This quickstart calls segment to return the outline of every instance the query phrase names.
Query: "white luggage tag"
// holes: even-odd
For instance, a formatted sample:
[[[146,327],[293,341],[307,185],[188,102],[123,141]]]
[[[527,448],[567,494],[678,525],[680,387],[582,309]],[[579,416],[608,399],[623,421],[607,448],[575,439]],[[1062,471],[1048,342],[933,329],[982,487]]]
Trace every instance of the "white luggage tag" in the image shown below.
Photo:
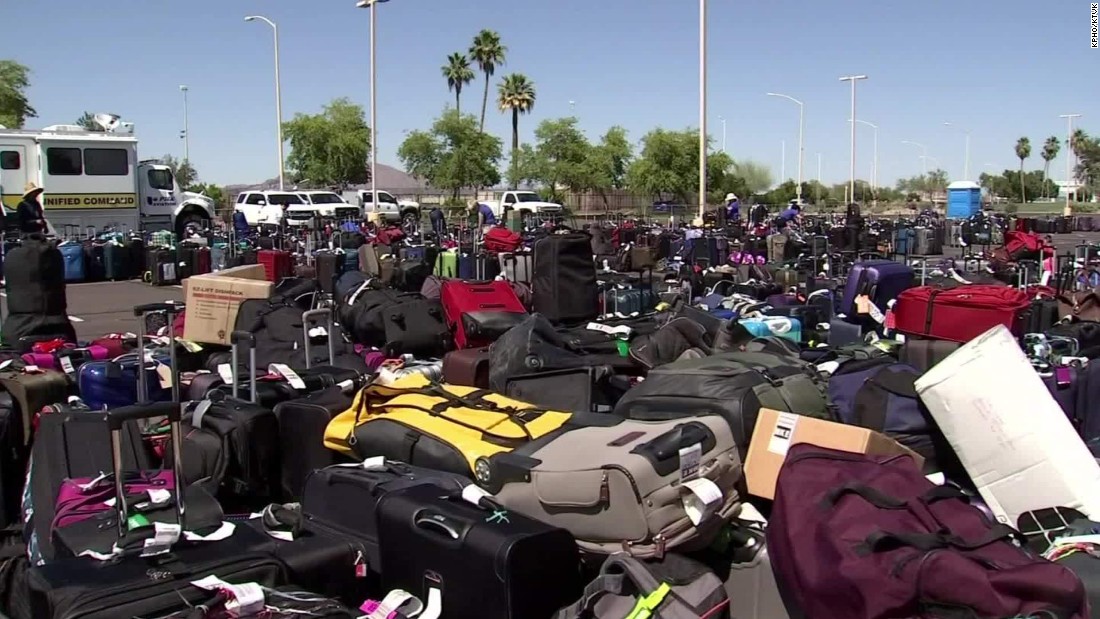
[[[286,364],[269,364],[268,371],[276,374],[286,379],[291,386],[299,390],[306,390],[307,386],[297,373]]]
[[[682,497],[682,503],[685,511],[694,526],[699,526],[716,512],[722,501],[723,496],[722,491],[713,481],[705,478],[699,478],[686,481],[680,487],[686,492]]]
[[[232,369],[230,364],[226,363],[218,364],[217,370],[220,377],[224,383],[229,384],[233,384],[233,374]]]

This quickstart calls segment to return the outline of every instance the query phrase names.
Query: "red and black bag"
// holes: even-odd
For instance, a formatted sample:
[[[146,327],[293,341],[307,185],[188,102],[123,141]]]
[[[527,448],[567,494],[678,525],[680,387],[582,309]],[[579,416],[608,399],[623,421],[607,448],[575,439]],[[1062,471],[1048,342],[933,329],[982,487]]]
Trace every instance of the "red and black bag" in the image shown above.
[[[893,309],[897,331],[908,336],[917,336],[966,343],[998,324],[1004,325],[1017,336],[1021,334],[1031,297],[1026,292],[1010,287],[987,285],[968,285],[952,289],[945,289],[927,286],[908,289],[900,294]]]
[[[1004,245],[993,252],[995,260],[1002,262],[1016,262],[1022,260],[1041,260],[1053,255],[1054,250],[1043,237],[1036,233],[1027,231],[1014,230],[1005,232],[1005,240]]]
[[[522,240],[520,234],[503,227],[491,227],[485,234],[483,240],[485,251],[491,253],[509,253],[514,252],[521,246]]]
[[[446,322],[454,335],[456,347],[460,349],[488,346],[507,330],[523,321],[527,315],[526,309],[511,286],[510,282],[504,281],[480,282],[467,282],[451,280],[443,282],[441,290],[441,301]]]

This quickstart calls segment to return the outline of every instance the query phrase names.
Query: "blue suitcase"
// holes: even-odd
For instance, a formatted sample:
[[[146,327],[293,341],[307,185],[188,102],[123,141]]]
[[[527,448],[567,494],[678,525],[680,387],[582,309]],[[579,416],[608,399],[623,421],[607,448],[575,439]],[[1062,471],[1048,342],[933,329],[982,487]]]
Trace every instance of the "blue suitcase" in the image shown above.
[[[360,266],[359,253],[358,251],[346,251],[344,254],[344,259],[341,274],[349,272],[358,271]]]
[[[867,295],[881,311],[886,312],[888,302],[896,298],[903,291],[914,286],[915,273],[912,268],[905,264],[890,260],[869,260],[855,263],[850,271],[839,308],[839,313],[845,314],[851,322],[857,315],[855,299],[861,295]]]
[[[908,255],[913,253],[916,239],[916,233],[914,229],[910,228],[898,228],[894,234],[894,254]]]
[[[77,371],[77,381],[81,397],[92,410],[111,409],[134,405],[138,400],[137,374],[140,357],[136,354],[129,354],[112,361],[95,361],[84,363]],[[146,369],[147,401],[165,401],[171,399],[171,388],[162,388],[156,369],[151,366]],[[167,351],[157,351],[152,355],[155,360],[165,365],[170,364]]]
[[[656,306],[656,294],[651,290],[635,288],[631,289],[615,289],[607,291],[604,298],[604,312],[608,314],[620,314],[626,316],[648,313]]]
[[[85,259],[83,245],[74,243],[72,244],[63,244],[57,247],[62,255],[64,262],[64,273],[66,282],[82,282],[85,278]]]

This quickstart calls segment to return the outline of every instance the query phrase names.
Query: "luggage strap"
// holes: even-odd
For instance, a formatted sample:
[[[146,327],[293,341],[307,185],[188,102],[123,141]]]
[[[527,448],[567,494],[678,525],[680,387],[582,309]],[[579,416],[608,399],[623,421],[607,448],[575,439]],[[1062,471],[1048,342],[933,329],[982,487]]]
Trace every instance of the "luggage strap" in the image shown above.
[[[909,370],[893,372],[884,368],[866,380],[857,393],[853,403],[853,409],[857,416],[855,421],[857,425],[879,432],[885,431],[888,412],[887,403],[890,395],[915,400],[919,398],[914,384],[918,374]]]

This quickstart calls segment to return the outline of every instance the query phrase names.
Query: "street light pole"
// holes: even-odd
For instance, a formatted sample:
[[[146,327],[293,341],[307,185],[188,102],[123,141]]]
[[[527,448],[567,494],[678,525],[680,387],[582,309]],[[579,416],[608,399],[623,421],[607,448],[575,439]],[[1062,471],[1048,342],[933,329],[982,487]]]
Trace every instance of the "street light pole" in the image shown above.
[[[785,144],[786,144],[785,140],[781,140],[781,173],[780,184],[785,183],[787,179],[786,174]]]
[[[802,203],[802,190],[804,147],[803,137],[804,133],[804,106],[803,102],[788,95],[777,93],[769,93],[766,95],[787,99],[795,103],[799,106],[799,135],[798,158],[798,174],[796,194],[799,203]]]
[[[851,148],[850,159],[850,176],[849,191],[852,201],[854,201],[856,148],[856,136],[855,123],[852,121],[850,135]],[[867,79],[867,75],[853,75],[839,78],[840,81],[846,81],[850,82],[851,88],[851,102],[850,119],[856,119],[856,85],[857,81]]]
[[[707,76],[706,63],[707,41],[707,0],[699,0],[700,15],[699,32],[699,65],[700,123],[699,146],[699,172],[698,225],[703,225],[706,202],[707,137],[706,113],[707,107]]]
[[[871,187],[875,206],[877,206],[877,187],[878,189],[877,174],[879,169],[878,150],[878,126],[870,122],[857,119],[856,122],[870,127],[873,129],[874,140],[873,161]]]
[[[183,132],[184,148],[184,161],[189,163],[189,125],[188,102],[188,86],[184,85],[180,85],[179,88],[183,95],[184,113],[184,128]]]
[[[281,191],[285,189],[285,173],[283,127],[281,101],[281,76],[279,54],[279,41],[278,28],[275,22],[263,16],[245,16],[245,21],[250,22],[256,20],[260,20],[272,27],[274,35],[275,84],[276,94],[276,104],[277,124],[279,185]]]
[[[912,145],[916,146],[921,149],[922,155],[918,157],[921,159],[923,167],[922,168],[922,176],[927,176],[927,167],[925,158],[927,157],[927,150],[925,146],[919,143],[907,140],[904,140],[900,143]]]
[[[817,156],[818,169],[817,176],[817,186],[815,189],[815,203],[820,203],[820,190],[822,186],[822,153],[818,151]]]
[[[358,8],[369,8],[369,25],[370,69],[370,128],[371,132],[370,149],[370,187],[372,203],[376,209],[378,204],[376,183],[377,173],[377,145],[379,134],[377,129],[376,106],[376,14],[375,5],[389,0],[360,0],[356,3]]]
[[[959,127],[950,122],[944,122],[944,126],[955,127],[961,129],[965,135],[965,147],[964,170],[964,176],[963,180],[969,181],[970,147],[970,131],[971,130]]]
[[[722,152],[727,153],[726,145],[727,129],[727,120],[722,116],[718,117],[722,125]]]
[[[1071,178],[1074,174],[1071,170],[1071,163],[1074,157],[1074,153],[1072,136],[1073,132],[1072,127],[1073,119],[1081,117],[1081,114],[1063,114],[1058,117],[1067,119],[1067,149],[1068,147],[1066,162],[1066,185],[1065,189],[1066,195],[1064,211],[1064,215],[1068,216],[1072,214],[1070,203],[1070,187],[1073,182]],[[1073,192],[1076,193],[1076,187]]]

